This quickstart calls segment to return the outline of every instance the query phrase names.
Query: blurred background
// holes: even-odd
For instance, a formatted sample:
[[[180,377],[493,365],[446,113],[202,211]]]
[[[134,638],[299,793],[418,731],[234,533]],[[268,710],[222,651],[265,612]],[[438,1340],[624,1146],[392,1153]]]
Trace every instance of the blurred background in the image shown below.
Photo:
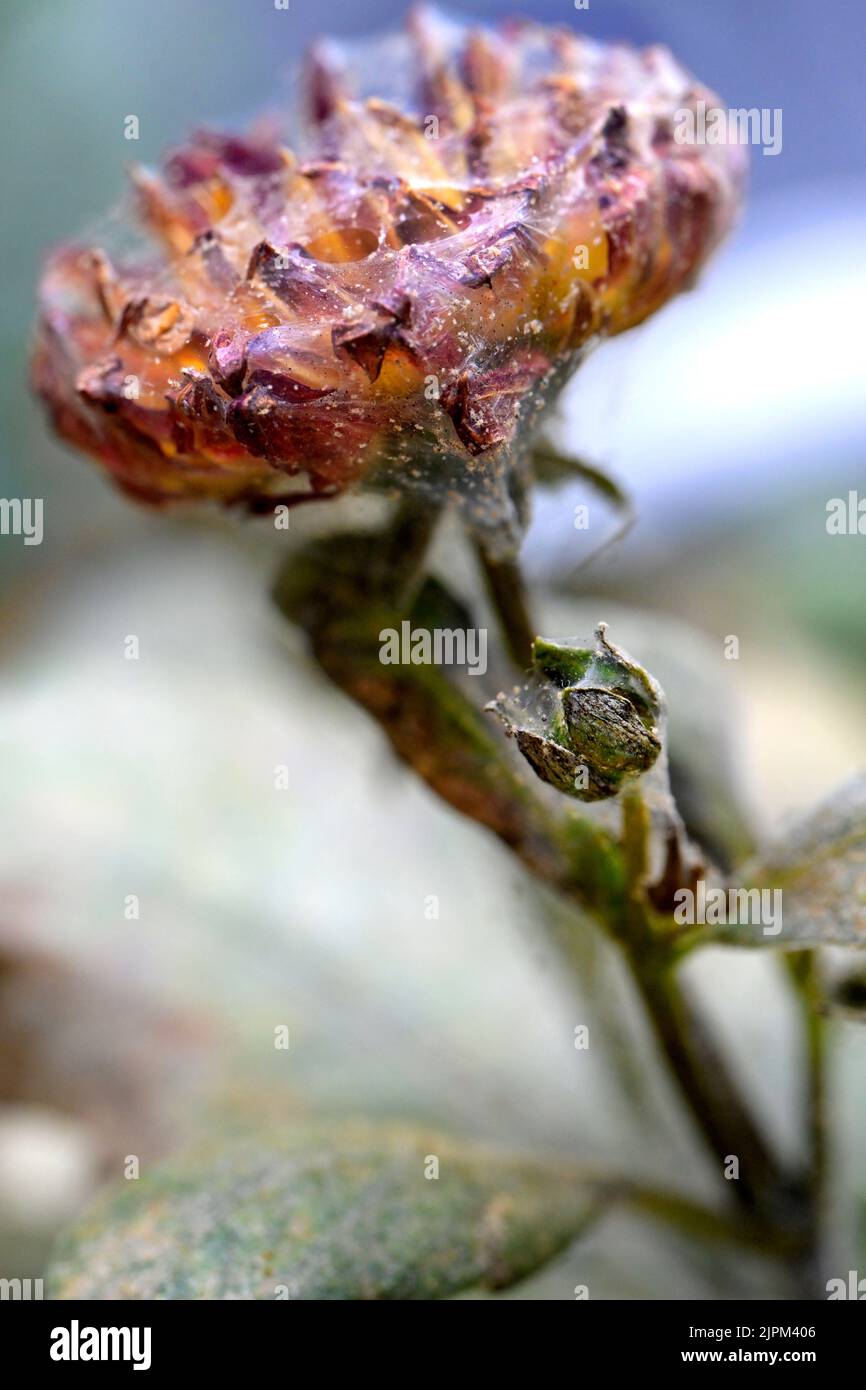
[[[545,904],[485,833],[455,818],[394,764],[375,728],[320,680],[298,641],[281,630],[266,597],[281,545],[268,523],[151,515],[118,498],[89,464],[53,440],[25,382],[35,283],[45,250],[83,228],[122,195],[127,162],[150,162],[195,124],[242,124],[263,105],[292,100],[292,69],[314,34],[359,35],[400,20],[403,3],[295,0],[147,0],[6,0],[0,13],[0,121],[3,131],[0,496],[44,498],[44,543],[0,535],[0,1276],[39,1275],[54,1234],[133,1153],[144,1166],[229,1113],[365,1112],[418,1119],[519,1147],[582,1153],[666,1176],[675,1162],[698,1193],[713,1182],[652,1061],[614,959],[587,938],[586,998],[574,1003],[544,935]],[[866,298],[862,8],[852,0],[756,6],[752,0],[594,0],[580,12],[567,0],[524,0],[518,12],[604,38],[664,44],[731,106],[782,108],[783,147],[776,157],[752,149],[750,199],[739,229],[694,291],[589,360],[568,391],[558,429],[562,443],[612,472],[634,496],[638,522],[622,542],[586,565],[589,552],[615,520],[577,487],[539,497],[525,555],[546,621],[560,636],[587,631],[599,617],[667,686],[673,743],[710,741],[719,778],[747,802],[757,834],[769,832],[866,762],[866,538],[827,535],[826,501],[866,487],[863,322]],[[590,1283],[593,1297],[785,1296],[778,1271],[712,1263],[647,1227],[611,1223],[512,1297],[571,1298],[575,1282]],[[768,1122],[790,1146],[798,1096],[792,1021],[771,960],[730,951],[705,953],[692,969]],[[865,1049],[855,1025],[840,1024],[836,1111],[848,1214],[866,1209]],[[593,1017],[610,1046],[576,1054],[573,1027]],[[637,1087],[616,1059],[632,1037],[648,1073]],[[507,12],[508,6],[477,2],[458,11],[481,21]],[[574,529],[574,506],[590,503],[590,531]],[[274,1051],[274,1026],[290,1026],[290,1051]],[[291,544],[321,524],[299,513]],[[127,115],[139,116],[140,141],[123,138]],[[124,660],[126,636],[139,637],[140,660]],[[424,916],[428,895],[439,896],[439,920]],[[739,637],[739,659],[724,659],[728,636]],[[289,789],[275,789],[274,767],[286,766]]]

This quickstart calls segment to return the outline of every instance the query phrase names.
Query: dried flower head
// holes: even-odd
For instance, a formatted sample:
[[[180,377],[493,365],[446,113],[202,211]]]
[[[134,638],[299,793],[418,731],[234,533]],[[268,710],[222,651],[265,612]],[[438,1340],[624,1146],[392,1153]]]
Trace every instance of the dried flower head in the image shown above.
[[[151,503],[201,496],[253,507],[335,495],[357,483],[454,496],[491,548],[506,548],[519,538],[529,473],[528,444],[539,415],[593,342],[637,324],[687,284],[730,224],[738,202],[743,153],[737,146],[679,145],[672,134],[675,112],[709,97],[660,47],[638,52],[530,23],[507,22],[494,31],[468,27],[416,10],[402,35],[347,57],[331,44],[315,51],[306,63],[307,121],[293,154],[275,126],[261,126],[245,137],[202,132],[167,157],[160,175],[133,170],[138,216],[148,234],[136,251],[74,246],[58,250],[44,272],[34,375],[61,435],[100,459],[127,493]],[[384,100],[383,74],[395,90]]]

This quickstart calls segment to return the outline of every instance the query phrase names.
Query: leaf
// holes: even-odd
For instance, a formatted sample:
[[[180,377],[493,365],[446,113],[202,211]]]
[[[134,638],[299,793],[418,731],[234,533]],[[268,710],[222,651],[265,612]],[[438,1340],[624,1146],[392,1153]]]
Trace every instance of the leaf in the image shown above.
[[[748,888],[765,887],[782,890],[782,930],[775,935],[767,934],[759,923],[743,924],[727,928],[726,936],[743,944],[764,944],[792,948],[826,944],[866,946],[866,773],[856,775],[805,816],[792,824],[787,834],[744,871],[742,883]]]
[[[610,475],[601,468],[571,455],[564,454],[548,443],[540,443],[533,451],[533,466],[537,480],[544,485],[559,485],[578,479],[588,482],[599,494],[607,499],[616,509],[625,514],[631,512],[631,502],[629,496]]]
[[[609,503],[620,520],[615,530],[598,546],[594,548],[578,567],[580,569],[626,535],[634,523],[635,518],[631,497],[604,470],[583,460],[563,454],[549,443],[539,443],[533,451],[532,459],[535,476],[540,483],[556,487],[578,479],[586,483]]]
[[[106,1195],[63,1242],[48,1277],[51,1297],[65,1299],[291,1299],[320,1300],[437,1299],[473,1286],[504,1287],[525,1276],[563,1249],[588,1223],[601,1201],[573,1170],[561,1165],[524,1162],[422,1131],[359,1124],[270,1132],[227,1144],[216,1153],[205,1150]],[[438,1160],[438,1178],[424,1176],[434,1158]]]
[[[475,703],[481,692],[472,689],[473,678],[461,679],[453,667],[430,664],[392,664],[381,661],[382,630],[399,629],[406,614],[388,603],[376,587],[376,537],[347,534],[320,545],[309,545],[283,568],[273,592],[278,609],[307,633],[315,658],[328,678],[376,719],[398,756],[453,808],[491,830],[548,886],[557,885],[584,908],[609,921],[623,909],[625,900],[621,857],[614,840],[604,827],[541,795],[536,778],[529,778],[503,739]],[[434,614],[454,611],[454,600],[439,583],[424,584],[409,615],[410,628],[434,622]]]
[[[164,1155],[176,1134],[181,1116],[189,1117],[193,1091],[209,1073],[213,1025],[202,1010],[190,1008],[183,1012],[158,1005],[122,975],[115,962],[85,969],[76,964],[70,952],[20,948],[12,930],[0,925],[0,1096],[3,1102],[44,1107],[77,1117],[86,1127],[100,1170],[114,1171],[131,1147],[144,1160]]]

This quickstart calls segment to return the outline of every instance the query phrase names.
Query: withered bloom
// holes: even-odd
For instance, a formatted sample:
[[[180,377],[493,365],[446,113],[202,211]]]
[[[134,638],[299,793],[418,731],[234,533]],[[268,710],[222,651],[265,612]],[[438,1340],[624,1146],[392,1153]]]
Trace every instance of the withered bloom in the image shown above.
[[[599,45],[566,30],[513,21],[482,31],[417,10],[403,35],[347,56],[327,45],[306,61],[307,120],[295,154],[269,126],[243,137],[202,132],[168,156],[160,175],[133,171],[138,214],[148,236],[134,254],[77,245],[58,250],[45,270],[33,377],[62,436],[99,458],[126,492],[149,503],[204,497],[265,510],[276,502],[336,495],[357,483],[453,496],[491,549],[506,549],[520,538],[532,427],[592,343],[637,324],[686,285],[729,226],[737,206],[743,151],[736,146],[685,146],[673,140],[674,113],[711,97],[662,50]],[[392,76],[397,91],[386,101],[380,85]]]

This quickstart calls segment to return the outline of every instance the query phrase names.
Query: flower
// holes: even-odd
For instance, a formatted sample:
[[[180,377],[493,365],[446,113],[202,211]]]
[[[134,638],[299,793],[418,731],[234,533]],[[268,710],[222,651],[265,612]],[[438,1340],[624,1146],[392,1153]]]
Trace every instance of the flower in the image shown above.
[[[345,55],[333,45],[318,46],[306,61],[307,124],[296,154],[284,144],[277,126],[261,124],[245,136],[200,132],[168,156],[159,175],[133,170],[137,215],[148,237],[134,253],[78,245],[58,249],[43,273],[34,380],[62,436],[98,458],[128,494],[150,503],[203,497],[257,508],[336,495],[357,484],[455,499],[490,549],[507,549],[519,540],[530,474],[529,445],[540,416],[592,344],[638,323],[690,282],[734,218],[744,166],[740,147],[677,144],[674,116],[708,96],[664,50],[599,45],[566,30],[509,20],[493,30],[463,26],[425,10],[411,13],[405,34]],[[387,101],[380,81],[391,73],[400,89]]]
[[[533,644],[533,672],[527,685],[508,695],[500,695],[487,709],[500,717],[534,772],[556,789],[583,801],[603,800],[615,795],[625,783],[640,777],[655,764],[662,749],[663,695],[655,680],[606,638],[606,624],[600,623],[592,646],[575,640],[563,645],[538,637]]]

